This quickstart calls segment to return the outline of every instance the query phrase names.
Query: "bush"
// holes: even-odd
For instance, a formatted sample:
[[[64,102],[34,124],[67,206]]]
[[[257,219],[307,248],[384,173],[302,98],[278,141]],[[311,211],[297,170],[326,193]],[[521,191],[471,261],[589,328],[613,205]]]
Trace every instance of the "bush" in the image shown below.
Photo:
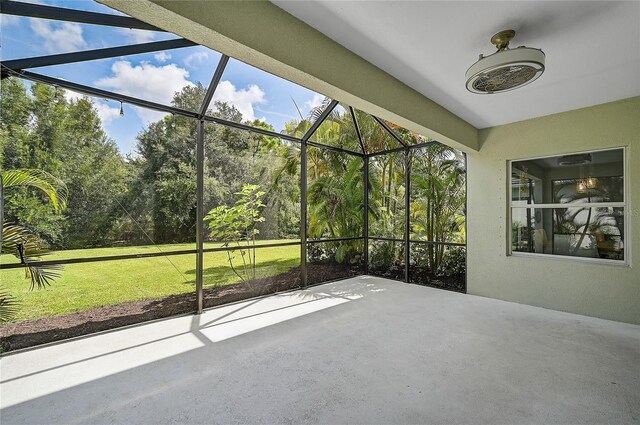
[[[437,276],[444,277],[458,277],[463,276],[466,272],[466,250],[461,247],[455,247],[449,249],[445,254],[442,262],[437,271]]]

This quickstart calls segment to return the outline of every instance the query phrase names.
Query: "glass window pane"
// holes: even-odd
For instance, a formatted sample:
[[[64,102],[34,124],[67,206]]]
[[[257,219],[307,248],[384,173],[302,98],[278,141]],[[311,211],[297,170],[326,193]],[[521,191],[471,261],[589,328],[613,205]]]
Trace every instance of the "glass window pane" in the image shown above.
[[[308,191],[308,238],[337,238],[362,236],[363,232],[364,212],[364,199],[363,164],[362,158],[318,148],[308,147],[308,169],[307,173]]]
[[[465,243],[466,197],[466,179],[465,160],[462,152],[438,143],[434,143],[423,148],[416,149],[411,152],[410,193],[411,204],[410,211],[410,239],[415,240],[423,240],[444,242]]]
[[[404,280],[405,276],[405,243],[400,241],[396,241],[378,240],[369,238],[369,274],[399,280]]]
[[[624,209],[617,207],[602,207],[594,208],[573,207],[569,208],[512,208],[512,250],[515,251],[618,260],[624,260]]]
[[[309,241],[307,245],[307,276],[308,284],[314,284],[357,276],[364,273],[364,248],[363,239],[329,242]]]
[[[570,203],[575,204],[591,202],[624,202],[624,157],[623,148],[587,153],[562,155],[551,157],[512,162],[512,200],[514,205],[550,203]]]
[[[465,292],[466,266],[466,248],[459,246],[438,245],[427,243],[421,243],[411,242],[409,277],[410,282],[460,292]]]
[[[279,77],[231,58],[226,67],[215,93],[208,114],[215,116],[228,113],[227,109],[231,108],[234,113],[231,120],[244,123],[250,126],[264,128],[279,133],[284,133],[298,137],[302,137],[321,111],[331,101],[324,96]]]
[[[369,235],[374,236],[404,239],[405,219],[405,152],[374,156],[369,161]]]
[[[331,113],[313,134],[310,138],[311,141],[325,145],[344,149],[355,152],[362,153],[362,150],[353,119],[349,109],[348,105],[338,104]]]
[[[364,142],[367,153],[373,153],[386,150],[398,148],[402,146],[387,130],[370,115],[361,111],[354,109],[355,116],[358,123],[362,138]]]

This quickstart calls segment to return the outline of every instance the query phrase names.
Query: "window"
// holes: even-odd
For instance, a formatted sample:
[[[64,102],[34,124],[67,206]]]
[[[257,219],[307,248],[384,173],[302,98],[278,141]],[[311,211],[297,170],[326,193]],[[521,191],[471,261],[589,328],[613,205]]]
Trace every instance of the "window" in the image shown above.
[[[627,259],[627,242],[625,238],[625,149],[613,149],[524,160],[510,161],[511,182],[510,219],[510,252],[586,258],[600,261],[623,262]]]

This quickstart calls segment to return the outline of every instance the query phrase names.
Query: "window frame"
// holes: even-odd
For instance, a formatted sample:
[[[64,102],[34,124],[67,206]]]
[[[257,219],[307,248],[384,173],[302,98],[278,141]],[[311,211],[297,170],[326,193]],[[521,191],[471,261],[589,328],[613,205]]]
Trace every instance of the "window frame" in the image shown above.
[[[626,267],[631,266],[631,239],[627,236],[633,233],[629,230],[630,222],[628,211],[629,190],[627,145],[552,154],[512,159],[507,160],[507,177],[506,181],[507,195],[506,203],[507,211],[507,224],[506,228],[507,236],[507,257],[523,257],[549,259],[564,261],[574,261]],[[518,205],[514,205],[512,197],[512,175],[514,162],[551,158],[566,155],[593,153],[615,150],[622,150],[623,160],[623,202],[595,202],[585,204],[591,208],[604,207],[617,207],[623,209],[624,231],[625,238],[623,249],[624,260],[619,260],[555,254],[517,251],[513,251],[513,237],[512,224],[514,208],[521,209],[542,209],[567,208],[567,203],[551,203],[531,204],[531,207]],[[581,208],[586,205],[580,204]]]

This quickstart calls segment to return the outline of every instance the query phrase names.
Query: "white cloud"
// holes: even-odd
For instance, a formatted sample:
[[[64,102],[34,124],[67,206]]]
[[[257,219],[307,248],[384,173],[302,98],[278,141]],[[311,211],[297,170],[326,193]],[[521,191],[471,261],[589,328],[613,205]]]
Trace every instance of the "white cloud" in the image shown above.
[[[256,85],[251,85],[246,89],[237,90],[235,86],[230,81],[221,81],[216,89],[213,100],[216,101],[226,102],[233,105],[239,110],[243,117],[243,119],[251,121],[255,119],[254,104],[261,104],[266,103],[265,92]]]
[[[185,58],[184,61],[185,65],[189,67],[192,67],[197,64],[201,63],[209,57],[208,52],[204,51],[196,51]]]
[[[107,104],[103,102],[97,101],[95,99],[89,98],[92,102],[95,109],[98,115],[101,120],[103,125],[107,124],[116,118],[120,116],[120,107],[111,107]],[[83,95],[83,94],[67,90],[64,90],[64,96],[67,102],[74,102],[87,96]]]
[[[173,64],[162,66],[156,66],[147,62],[134,66],[129,61],[117,61],[111,66],[112,76],[102,78],[95,82],[96,86],[114,91],[118,93],[162,104],[170,104],[175,92],[181,91],[186,86],[193,86],[193,83],[188,80],[189,72],[185,69]],[[135,108],[138,114],[146,124],[161,118],[167,114],[142,108]]]
[[[170,59],[171,59],[172,56],[169,54],[165,52],[161,52],[159,53],[154,55],[154,58],[159,62],[165,62]]]
[[[76,102],[80,99],[84,98],[88,98],[92,102],[93,106],[102,122],[103,125],[107,124],[115,118],[119,117],[119,113],[120,111],[119,107],[111,107],[107,104],[103,102],[97,101],[93,98],[87,96],[83,94],[63,89],[64,95],[67,102]]]
[[[287,119],[298,119],[301,118],[297,115],[293,115],[285,113],[263,109],[259,107],[255,106],[254,105],[254,110],[258,112],[270,115],[278,116]]]
[[[21,21],[21,17],[16,15],[0,14],[0,28],[7,27],[13,25],[19,25],[20,21]],[[40,0],[20,0],[21,2],[35,4],[45,5],[44,1]],[[37,19],[31,18],[25,18],[30,22]]]
[[[15,25],[18,25],[21,19],[17,16],[4,14],[0,14],[0,27],[4,28]]]
[[[157,37],[157,33],[153,31],[134,29],[123,28],[119,28],[118,32],[126,37],[129,42],[132,42],[137,44],[144,43],[152,41]]]
[[[78,23],[62,22],[52,22],[47,20],[37,19],[30,19],[30,25],[36,36],[42,39],[42,46],[48,51],[52,53],[59,53],[80,50],[88,45],[84,39],[82,27]]]
[[[79,93],[67,90],[64,90],[64,95],[65,99],[69,102],[74,101],[76,101],[84,96],[84,95]]]
[[[109,123],[113,120],[120,117],[120,110],[119,106],[117,107],[111,107],[104,103],[98,102],[94,102],[94,107],[97,113],[100,118],[103,125],[105,125]]]
[[[313,109],[322,105],[323,101],[325,98],[325,96],[315,93],[312,98],[306,101],[305,104],[308,107],[309,111]]]

